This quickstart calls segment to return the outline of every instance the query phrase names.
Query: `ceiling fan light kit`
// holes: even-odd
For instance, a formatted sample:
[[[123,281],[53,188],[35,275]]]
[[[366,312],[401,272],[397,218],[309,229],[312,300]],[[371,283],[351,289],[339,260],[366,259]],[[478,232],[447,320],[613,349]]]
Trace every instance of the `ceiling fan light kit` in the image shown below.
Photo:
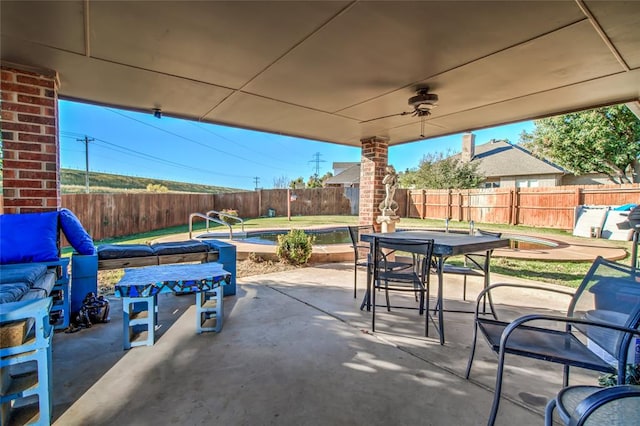
[[[410,115],[414,117],[421,117],[421,126],[420,137],[424,137],[425,121],[425,117],[431,114],[431,109],[437,106],[438,98],[437,94],[429,93],[429,87],[424,87],[416,89],[416,95],[409,98],[408,103],[413,109],[412,111],[405,111],[400,113],[383,116],[359,122],[362,123],[360,124],[395,116],[401,116]]]
[[[417,95],[412,97],[408,99],[408,104],[414,108],[414,115],[418,116],[429,115],[431,109],[436,106],[438,99],[438,95],[428,93],[428,88],[427,88],[417,90]]]

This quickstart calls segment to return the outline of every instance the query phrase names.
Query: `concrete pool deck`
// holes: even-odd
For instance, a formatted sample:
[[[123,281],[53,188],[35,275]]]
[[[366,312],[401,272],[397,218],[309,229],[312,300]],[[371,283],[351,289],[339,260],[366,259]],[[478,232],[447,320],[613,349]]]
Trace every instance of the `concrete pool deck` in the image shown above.
[[[378,311],[376,332],[371,332],[371,313],[359,309],[365,288],[364,274],[359,274],[358,298],[353,298],[353,267],[350,262],[318,265],[289,271],[238,279],[238,294],[224,298],[224,327],[221,333],[196,334],[194,295],[159,294],[159,320],[154,346],[122,350],[122,302],[111,297],[111,322],[70,334],[56,333],[53,344],[53,425],[163,425],[167,424],[272,425],[470,425],[486,424],[495,386],[496,358],[485,343],[480,341],[470,380],[464,378],[473,328],[473,315],[447,312],[445,318],[447,342],[441,347],[436,336],[424,338],[424,320],[413,310]],[[562,388],[562,369],[560,365],[518,357],[509,357],[497,425],[541,425],[546,401]],[[543,306],[546,313],[562,312],[568,301],[533,292],[498,295],[494,301],[507,318],[528,313],[526,306]],[[461,278],[452,276],[446,279],[445,304],[450,308],[472,308],[472,303],[461,301]],[[577,369],[572,370],[572,384],[594,384],[598,374]],[[395,301],[411,303],[413,296],[393,294]],[[524,281],[494,274],[494,281]],[[482,282],[474,280],[473,290],[478,291]]]
[[[593,261],[598,255],[610,260],[618,261],[625,258],[631,246],[631,242],[613,242],[602,239],[575,237],[571,235],[554,235],[522,233],[522,235],[540,240],[546,240],[556,245],[547,247],[539,247],[528,249],[496,249],[492,256],[528,260],[567,261]],[[311,261],[313,263],[323,263],[353,261],[353,251],[350,244],[333,244],[329,245],[314,245]],[[276,245],[258,244],[249,243],[239,240],[228,241],[236,246],[238,260],[244,260],[252,253],[267,259],[276,259],[275,251]],[[182,241],[190,239],[188,233],[182,233],[156,239],[154,242]],[[317,229],[338,227],[338,225],[320,226],[309,228]],[[251,231],[275,230],[277,229],[251,229]]]

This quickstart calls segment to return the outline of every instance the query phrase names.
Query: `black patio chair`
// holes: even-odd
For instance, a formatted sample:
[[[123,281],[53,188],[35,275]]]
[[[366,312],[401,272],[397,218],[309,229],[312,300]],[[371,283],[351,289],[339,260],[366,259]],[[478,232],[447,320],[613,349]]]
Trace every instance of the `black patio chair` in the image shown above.
[[[373,257],[373,280],[372,303],[372,331],[375,331],[375,323],[376,307],[386,307],[389,312],[394,308],[418,310],[420,315],[425,314],[425,336],[428,336],[429,308],[428,304],[430,268],[433,249],[433,240],[424,240],[418,241],[378,238],[374,240]],[[418,305],[391,305],[389,292],[413,292]],[[394,259],[399,253],[411,253],[413,260],[412,266],[399,269],[393,269]],[[377,305],[376,297],[377,290],[385,292],[386,305]]]
[[[465,377],[469,378],[476,347],[478,331],[484,336],[492,350],[498,354],[498,364],[494,397],[488,424],[494,425],[499,406],[504,368],[505,354],[512,354],[557,363],[564,365],[563,387],[567,387],[569,382],[569,369],[573,366],[601,372],[618,374],[618,384],[624,384],[628,350],[634,335],[640,335],[638,328],[640,324],[640,282],[635,268],[598,257],[574,294],[553,288],[518,284],[495,284],[480,292],[476,302],[473,341]],[[522,288],[531,288],[541,291],[549,291],[572,296],[566,316],[536,314],[522,316],[509,323],[491,318],[480,313],[480,303],[486,294],[503,287]],[[564,325],[561,329],[547,327],[550,320]],[[596,346],[602,349],[602,354],[594,353]],[[535,326],[536,322],[543,321],[543,325]]]
[[[362,267],[366,268],[367,278],[367,283],[369,283],[371,278],[370,244],[366,242],[362,242],[359,237],[363,234],[369,234],[375,232],[373,225],[360,225],[358,226],[348,226],[349,234],[354,252],[354,298],[357,298],[357,280],[358,268]],[[413,267],[412,259],[402,258],[388,263],[387,267],[394,269],[401,269]]]
[[[462,266],[449,264],[445,263],[443,266],[443,274],[458,275],[463,275],[463,300],[466,300],[467,280],[468,275],[483,278],[483,289],[489,286],[489,264],[493,250],[490,251],[486,252],[471,253],[464,255],[464,263]],[[493,236],[500,239],[503,233],[486,231],[479,229],[475,231],[476,235]]]
[[[635,426],[640,422],[640,386],[634,385],[620,385],[611,387],[581,386],[573,386],[562,389],[555,398],[550,400],[545,411],[545,426],[553,426],[553,413],[556,408],[559,416],[565,425],[578,426],[586,425]]]
[[[363,225],[359,226],[348,226],[349,234],[354,252],[354,298],[357,298],[357,275],[359,267],[366,267],[367,279],[369,281],[371,272],[370,267],[370,263],[369,259],[370,247],[369,243],[361,242],[360,237],[361,234],[369,233],[373,233],[374,229],[372,225]]]

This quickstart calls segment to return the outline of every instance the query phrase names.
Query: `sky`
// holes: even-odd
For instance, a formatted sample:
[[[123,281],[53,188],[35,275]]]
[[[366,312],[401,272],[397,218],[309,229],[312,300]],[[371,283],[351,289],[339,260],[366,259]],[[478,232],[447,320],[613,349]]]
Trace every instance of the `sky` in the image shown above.
[[[333,162],[360,162],[360,147],[352,147],[173,118],[165,116],[159,119],[148,113],[140,113],[97,105],[59,100],[61,168],[85,170],[85,146],[88,146],[90,171],[252,190],[256,188],[271,189],[279,179],[289,181],[301,176],[305,181],[317,171],[320,176],[332,171]],[[399,171],[416,168],[424,155],[431,153],[460,152],[463,134],[459,134],[389,147],[389,162]],[[531,133],[534,127],[534,122],[528,121],[504,126],[474,131],[476,144],[483,144],[492,139],[507,139],[515,143],[523,129]]]

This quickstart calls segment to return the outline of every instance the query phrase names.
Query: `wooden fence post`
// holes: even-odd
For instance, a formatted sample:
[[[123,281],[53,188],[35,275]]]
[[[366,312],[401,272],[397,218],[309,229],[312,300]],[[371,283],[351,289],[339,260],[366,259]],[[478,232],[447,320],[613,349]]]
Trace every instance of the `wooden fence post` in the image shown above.
[[[513,209],[512,213],[513,221],[513,225],[518,225],[519,221],[518,220],[518,216],[520,200],[520,188],[516,187],[513,190]]]

